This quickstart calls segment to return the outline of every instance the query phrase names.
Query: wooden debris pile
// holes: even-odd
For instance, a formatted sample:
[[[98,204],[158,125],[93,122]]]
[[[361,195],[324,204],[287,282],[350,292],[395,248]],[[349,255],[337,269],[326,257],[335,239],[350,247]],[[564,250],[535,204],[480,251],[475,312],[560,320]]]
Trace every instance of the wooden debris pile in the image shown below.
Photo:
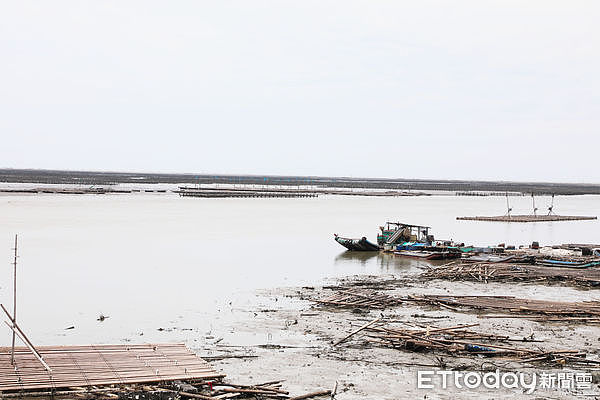
[[[185,398],[214,399],[223,397],[228,398],[232,397],[239,398],[289,398],[289,392],[285,391],[281,389],[281,381],[268,382],[255,385],[249,385],[231,384],[222,381],[211,383],[209,388],[204,385],[197,387],[197,391],[180,391],[179,394]]]
[[[374,290],[351,288],[353,289],[340,290],[328,297],[312,300],[321,305],[361,310],[393,308],[407,302],[432,305],[458,312],[463,311],[459,308],[467,308],[479,310],[486,312],[493,311],[498,311],[506,313],[501,315],[487,315],[481,317],[492,318],[525,318],[540,321],[559,321],[581,323],[600,323],[600,301],[565,302],[519,298],[508,296],[471,296],[427,295],[410,295],[406,297],[402,297],[387,295]]]
[[[458,296],[436,295],[426,295],[422,296],[410,296],[402,300],[438,306],[456,311],[460,311],[456,307],[464,307],[486,311],[493,310],[508,312],[510,317],[518,317],[513,314],[522,314],[524,317],[543,320],[553,320],[583,322],[600,322],[600,302],[596,301],[572,302],[563,302],[517,298],[510,296]]]
[[[248,399],[285,399],[292,400],[309,399],[322,396],[330,396],[331,390],[321,390],[297,396],[290,396],[288,391],[282,390],[281,385],[283,381],[279,380],[255,385],[246,385],[225,383],[223,381],[211,383],[207,391],[206,385],[202,385],[199,389],[197,393],[189,392],[179,391],[179,395],[184,398],[193,398],[209,400],[216,400],[225,398]]]
[[[367,341],[379,346],[418,352],[443,352],[455,356],[476,356],[497,357],[522,362],[548,362],[563,365],[600,365],[600,361],[587,358],[586,353],[576,350],[558,350],[547,351],[529,348],[512,346],[509,342],[537,342],[526,338],[514,339],[504,336],[477,332],[467,329],[479,325],[471,324],[443,328],[432,326],[408,329],[383,325],[379,326],[372,326],[365,328]]]
[[[332,295],[322,299],[315,299],[314,301],[320,304],[342,308],[365,309],[382,309],[394,307],[399,305],[402,303],[401,299],[378,292],[373,290],[353,288],[338,291]]]
[[[548,283],[557,282],[564,282],[576,286],[583,286],[587,287],[600,285],[600,269],[596,268],[576,269],[551,267],[536,265],[518,265],[506,263],[479,263],[471,265],[457,264],[443,266],[431,269],[420,275],[421,279],[429,280],[434,279],[439,279],[455,281],[496,282],[544,282]]]
[[[363,310],[392,308],[400,305],[404,302],[411,302],[432,305],[458,312],[463,311],[458,308],[467,308],[485,311],[499,311],[507,313],[502,315],[488,315],[487,318],[502,318],[506,317],[525,318],[541,321],[560,321],[594,323],[600,323],[600,301],[564,302],[518,298],[510,296],[459,296],[437,295],[410,295],[406,297],[400,297],[383,294],[374,290],[358,289],[339,290],[332,295],[321,299],[312,299],[318,304],[340,308],[359,309]]]
[[[290,396],[288,392],[281,388],[283,381],[275,381],[252,385],[246,385],[227,383],[220,379],[206,381],[193,381],[185,382],[179,381],[140,385],[116,385],[108,387],[92,387],[67,390],[14,392],[0,394],[0,398],[34,398],[71,399],[75,398],[90,399],[154,400],[198,399],[209,400],[216,400],[233,398],[238,399],[252,399],[256,400],[269,399],[295,400],[310,399],[331,395],[331,390],[321,390],[296,396]]]
[[[412,282],[412,278],[394,276],[368,275],[364,275],[359,277],[344,278],[340,279],[340,283],[336,285],[326,285],[322,288],[336,291],[354,288],[378,290],[383,290],[391,288],[395,288]]]

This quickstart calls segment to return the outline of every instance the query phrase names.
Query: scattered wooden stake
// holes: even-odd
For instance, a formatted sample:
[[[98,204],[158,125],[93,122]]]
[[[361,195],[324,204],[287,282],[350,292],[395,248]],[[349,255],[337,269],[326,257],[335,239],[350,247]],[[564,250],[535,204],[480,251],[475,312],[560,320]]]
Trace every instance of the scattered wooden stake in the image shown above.
[[[325,390],[323,391],[319,391],[306,394],[290,398],[287,400],[302,400],[320,396],[326,396],[331,394],[331,390]]]
[[[333,344],[333,346],[336,346],[342,343],[357,333],[365,329],[381,320],[381,317],[379,317],[366,324],[354,331],[352,333]]]

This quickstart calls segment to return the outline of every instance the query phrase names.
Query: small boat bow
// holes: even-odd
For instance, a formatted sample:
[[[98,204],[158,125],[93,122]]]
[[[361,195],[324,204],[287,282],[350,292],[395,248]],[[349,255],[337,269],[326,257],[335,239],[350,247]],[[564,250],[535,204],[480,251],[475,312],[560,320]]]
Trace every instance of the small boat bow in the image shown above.
[[[353,251],[378,251],[381,249],[378,245],[368,241],[365,236],[359,239],[347,238],[341,237],[334,233],[334,238],[336,242],[343,246],[347,249]]]

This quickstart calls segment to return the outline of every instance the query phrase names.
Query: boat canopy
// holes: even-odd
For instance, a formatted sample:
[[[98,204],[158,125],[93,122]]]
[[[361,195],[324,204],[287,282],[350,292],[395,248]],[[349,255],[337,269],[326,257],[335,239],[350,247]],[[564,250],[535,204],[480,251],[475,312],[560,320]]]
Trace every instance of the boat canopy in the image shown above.
[[[429,236],[430,227],[426,226],[415,225],[398,222],[387,221],[384,227],[380,227],[382,232],[402,232],[404,237],[412,241],[421,242],[428,242],[434,239]],[[392,239],[391,242],[394,242],[396,238],[392,236],[388,239]]]

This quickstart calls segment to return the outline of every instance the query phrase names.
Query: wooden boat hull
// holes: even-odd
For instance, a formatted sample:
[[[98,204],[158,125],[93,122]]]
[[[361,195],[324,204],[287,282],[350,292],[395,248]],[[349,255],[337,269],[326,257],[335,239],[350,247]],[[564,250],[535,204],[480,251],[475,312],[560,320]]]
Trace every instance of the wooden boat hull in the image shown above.
[[[453,252],[433,252],[431,256],[426,259],[433,260],[437,260],[452,259],[461,258],[461,253]]]
[[[370,242],[364,237],[360,239],[346,238],[337,235],[333,235],[336,242],[343,246],[347,249],[353,251],[378,251],[382,248],[375,244]]]
[[[397,255],[404,257],[422,259],[430,259],[430,257],[434,255],[430,252],[422,251],[398,250],[400,251],[395,251],[394,254]]]
[[[541,265],[560,268],[581,268],[579,269],[594,267],[600,265],[600,261],[580,262],[565,261],[559,260],[546,259],[544,260],[540,260],[536,261],[536,264]]]
[[[464,258],[462,262],[469,263],[503,263],[524,264],[535,264],[535,257],[533,256],[498,255],[486,254],[482,255],[477,255]]]
[[[430,251],[418,251],[402,250],[398,250],[393,253],[400,256],[421,259],[434,260],[451,259],[460,258],[461,254],[456,252]]]

